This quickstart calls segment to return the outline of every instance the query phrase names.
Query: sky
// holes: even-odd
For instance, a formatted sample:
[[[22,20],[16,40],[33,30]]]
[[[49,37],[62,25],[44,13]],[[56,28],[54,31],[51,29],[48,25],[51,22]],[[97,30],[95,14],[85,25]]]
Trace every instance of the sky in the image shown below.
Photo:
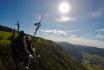
[[[15,24],[16,24],[18,20],[21,26],[21,30],[23,30],[27,33],[33,35],[35,30],[34,23],[38,22],[41,17],[43,17],[43,19],[41,23],[42,25],[39,30],[36,36],[46,38],[44,39],[49,39],[55,41],[63,41],[75,44],[91,46],[102,48],[104,48],[104,0],[0,0],[0,25],[8,26],[9,27],[13,28],[17,28]],[[69,4],[70,6],[70,11],[69,9],[68,13],[64,13],[64,14],[60,12],[58,8],[61,2],[62,3],[65,2]]]

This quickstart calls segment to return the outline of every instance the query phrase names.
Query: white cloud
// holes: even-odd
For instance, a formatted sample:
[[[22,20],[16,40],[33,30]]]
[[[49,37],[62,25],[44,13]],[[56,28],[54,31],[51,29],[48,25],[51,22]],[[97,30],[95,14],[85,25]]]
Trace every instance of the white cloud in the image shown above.
[[[76,35],[70,35],[71,38],[76,38],[78,36]]]
[[[67,32],[66,32],[62,30],[41,30],[41,32],[49,33],[53,33],[59,35],[67,35]]]
[[[95,39],[90,39],[79,37],[74,37],[76,38],[71,38],[67,39],[69,40],[69,42],[76,44],[83,45],[92,46],[100,48],[104,48],[104,41],[94,40]]]
[[[58,22],[62,23],[63,22],[75,21],[75,19],[67,16],[62,16],[58,18],[55,18],[55,21]]]
[[[53,29],[51,30],[41,30],[39,31],[44,32],[44,34],[52,33],[58,35],[63,35],[67,36],[70,35],[71,37],[75,37],[77,36],[72,34],[72,33],[80,31],[81,30],[68,30],[70,31],[60,30]]]
[[[55,41],[60,41],[58,42],[63,41],[64,41],[74,44],[81,45],[92,46],[93,47],[104,48],[104,41],[97,40],[93,39],[84,38],[82,37],[78,37],[75,35],[71,35],[67,37],[65,36],[59,36],[55,35],[57,36],[51,35],[49,36],[44,36],[44,38],[49,39]]]
[[[45,36],[44,34],[44,38],[49,39],[55,41],[64,41],[75,44],[82,45],[91,46],[100,48],[104,48],[104,41],[102,40],[93,39],[89,39],[84,37],[80,37],[72,33],[74,31],[80,31],[78,30],[67,31],[59,30],[40,30],[43,32],[47,33]],[[103,37],[104,39],[104,36],[100,35],[96,36],[102,38]],[[55,33],[53,34],[49,34],[50,33]],[[68,34],[68,32],[69,32],[69,33]],[[57,35],[54,35],[55,34]],[[43,36],[42,35],[42,37],[43,37]]]
[[[94,18],[99,17],[100,17],[104,16],[104,8],[101,8],[99,9],[95,12],[91,13],[92,17],[96,17]]]
[[[104,38],[104,28],[96,30],[97,34],[95,37],[95,38],[103,40]]]
[[[96,30],[98,32],[104,32],[104,28]]]
[[[96,38],[103,39],[104,39],[104,35],[100,34],[98,34],[97,33]]]
[[[90,33],[90,37],[92,37],[94,39],[104,41],[104,28],[99,29],[95,30],[95,32],[91,34]]]
[[[77,20],[82,20],[91,19],[95,19],[104,17],[104,8],[98,8],[96,11],[90,12],[81,17],[81,15],[78,19],[77,17]]]
[[[70,31],[65,31],[69,33],[75,32],[79,32],[81,30],[68,30]]]
[[[104,8],[99,8],[99,9],[93,12],[91,12],[86,15],[84,15],[86,16],[82,18],[84,19],[95,18],[93,19],[98,18],[99,18],[104,16]]]

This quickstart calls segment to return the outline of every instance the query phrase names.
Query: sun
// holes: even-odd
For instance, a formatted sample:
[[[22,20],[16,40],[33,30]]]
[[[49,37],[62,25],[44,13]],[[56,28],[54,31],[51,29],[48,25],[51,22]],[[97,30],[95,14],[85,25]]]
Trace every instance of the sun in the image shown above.
[[[70,6],[68,2],[61,2],[58,7],[59,12],[63,14],[65,14],[69,12],[70,10]]]

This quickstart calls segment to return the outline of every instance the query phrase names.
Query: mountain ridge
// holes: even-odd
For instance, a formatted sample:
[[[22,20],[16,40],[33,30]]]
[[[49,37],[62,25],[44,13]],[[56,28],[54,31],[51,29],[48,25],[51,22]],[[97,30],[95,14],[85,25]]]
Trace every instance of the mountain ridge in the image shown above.
[[[61,47],[65,49],[69,54],[70,55],[78,62],[83,64],[83,61],[85,65],[87,62],[87,66],[84,66],[88,68],[90,67],[91,68],[96,67],[93,69],[99,70],[103,70],[104,68],[104,49],[100,48],[93,47],[89,46],[79,45],[72,44],[65,42],[57,42],[60,46],[61,44]],[[90,70],[89,68],[88,70]]]

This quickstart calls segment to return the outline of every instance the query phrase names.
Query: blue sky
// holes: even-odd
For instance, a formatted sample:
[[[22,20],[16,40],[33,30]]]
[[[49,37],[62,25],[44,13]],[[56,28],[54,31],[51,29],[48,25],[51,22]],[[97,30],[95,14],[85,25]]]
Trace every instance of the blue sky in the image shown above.
[[[104,48],[104,0],[0,0],[0,25],[3,25],[8,26],[13,28],[17,28],[16,27],[15,23],[16,25],[17,20],[20,22],[21,26],[21,30],[24,30],[25,32],[33,35],[35,27],[32,25],[36,22],[38,22],[39,18],[42,16],[44,16],[44,18],[42,22],[42,25],[37,34],[37,36],[56,41],[65,41],[77,44],[86,45],[87,45]],[[61,2],[66,2],[70,4],[70,12],[66,13],[68,14],[63,14],[59,12],[58,7]]]

